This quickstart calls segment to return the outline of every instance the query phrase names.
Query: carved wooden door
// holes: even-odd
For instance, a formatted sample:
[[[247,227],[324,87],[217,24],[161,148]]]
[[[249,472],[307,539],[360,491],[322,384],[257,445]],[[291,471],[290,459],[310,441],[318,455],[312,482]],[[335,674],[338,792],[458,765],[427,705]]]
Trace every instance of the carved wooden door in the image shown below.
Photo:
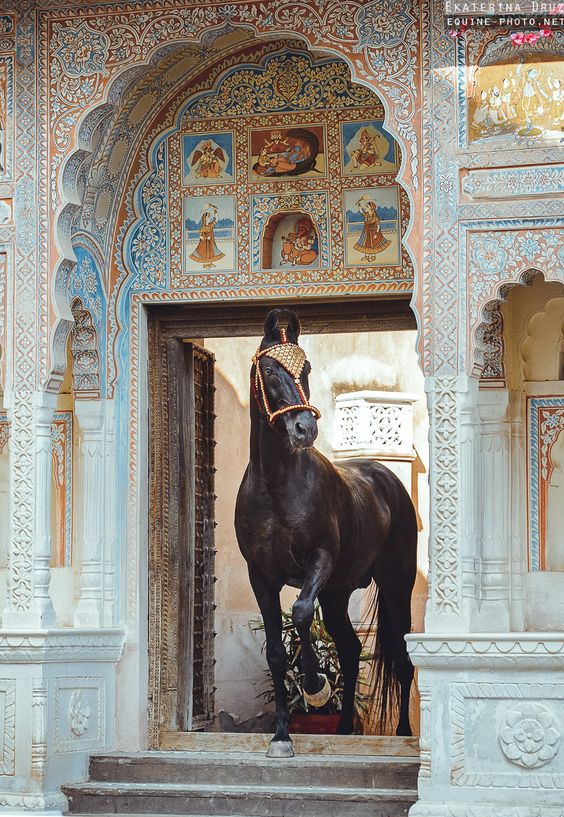
[[[215,478],[214,455],[214,356],[207,350],[190,341],[182,344],[185,370],[178,393],[179,400],[178,479],[179,503],[179,617],[178,640],[178,722],[181,732],[202,728],[213,719],[214,711],[213,693],[214,689],[214,561],[215,501],[214,488]]]

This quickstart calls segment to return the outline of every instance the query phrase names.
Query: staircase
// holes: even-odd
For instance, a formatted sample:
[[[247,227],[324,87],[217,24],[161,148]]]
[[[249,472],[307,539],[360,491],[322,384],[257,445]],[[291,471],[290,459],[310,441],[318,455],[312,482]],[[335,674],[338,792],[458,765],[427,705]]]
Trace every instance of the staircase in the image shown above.
[[[294,736],[295,757],[291,759],[266,759],[265,754],[268,741],[267,736],[212,733],[178,737],[188,743],[190,750],[158,751],[131,754],[113,753],[91,756],[90,761],[90,778],[88,782],[64,787],[71,815],[138,814],[243,817],[404,817],[417,797],[416,787],[419,764],[417,741],[413,739],[321,736]]]

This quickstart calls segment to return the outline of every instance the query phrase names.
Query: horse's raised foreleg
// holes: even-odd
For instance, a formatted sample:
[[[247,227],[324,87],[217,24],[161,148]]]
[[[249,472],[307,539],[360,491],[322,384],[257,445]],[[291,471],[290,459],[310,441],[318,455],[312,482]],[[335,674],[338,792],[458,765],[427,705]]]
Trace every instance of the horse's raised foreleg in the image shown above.
[[[311,643],[310,630],[314,614],[314,606],[315,600],[324,587],[332,572],[333,562],[331,554],[327,550],[317,549],[311,554],[306,571],[306,576],[299,596],[292,608],[292,620],[299,635],[302,648],[302,668],[305,676],[304,683],[304,690],[306,694],[306,700],[312,705],[318,707],[322,706],[328,701],[331,694],[331,689],[325,676],[319,674],[318,662]]]
[[[276,712],[275,717],[275,733],[266,756],[271,757],[292,757],[294,753],[288,731],[289,713],[285,683],[285,678],[287,667],[287,655],[282,639],[282,623],[279,593],[279,589],[270,587],[259,572],[250,563],[249,568],[250,581],[263,618],[266,640],[266,655],[274,686]]]
[[[355,692],[359,669],[359,660],[362,649],[360,641],[353,627],[348,614],[348,606],[351,592],[347,587],[320,593],[320,601],[325,625],[336,646],[341,671],[343,678],[343,692],[341,716],[337,730],[337,734],[352,734],[354,730],[354,706]]]

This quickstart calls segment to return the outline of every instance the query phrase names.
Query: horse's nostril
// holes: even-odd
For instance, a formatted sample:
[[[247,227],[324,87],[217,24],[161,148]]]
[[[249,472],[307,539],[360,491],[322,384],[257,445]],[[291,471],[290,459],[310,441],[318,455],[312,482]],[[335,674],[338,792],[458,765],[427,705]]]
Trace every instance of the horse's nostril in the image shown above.
[[[301,438],[305,437],[306,433],[306,429],[298,420],[295,425],[295,431],[297,435]]]

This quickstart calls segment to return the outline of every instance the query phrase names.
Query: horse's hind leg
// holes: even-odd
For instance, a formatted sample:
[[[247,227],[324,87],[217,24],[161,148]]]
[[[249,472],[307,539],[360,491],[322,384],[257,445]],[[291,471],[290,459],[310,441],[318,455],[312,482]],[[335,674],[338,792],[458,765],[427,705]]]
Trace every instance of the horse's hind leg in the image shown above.
[[[329,551],[318,549],[311,554],[306,572],[306,576],[300,593],[292,608],[292,620],[300,638],[302,650],[302,667],[304,674],[304,689],[307,701],[312,705],[318,707],[323,706],[329,699],[331,691],[326,678],[318,673],[318,661],[311,644],[310,631],[314,613],[314,606],[315,600],[325,585],[331,574],[332,568],[332,558]]]
[[[320,595],[324,623],[335,644],[338,654],[340,667],[343,678],[343,691],[341,715],[337,731],[338,734],[352,734],[354,730],[354,706],[355,692],[359,669],[359,661],[362,648],[348,615],[348,607],[351,591],[345,588],[341,588],[336,590],[326,591]]]
[[[274,686],[276,711],[275,720],[275,734],[271,742],[268,752],[268,757],[293,757],[292,743],[288,733],[289,713],[285,683],[285,678],[287,666],[287,655],[282,639],[282,621],[279,595],[279,591],[269,586],[264,580],[261,574],[250,563],[249,568],[249,575],[252,587],[263,618],[266,638],[266,655]]]

